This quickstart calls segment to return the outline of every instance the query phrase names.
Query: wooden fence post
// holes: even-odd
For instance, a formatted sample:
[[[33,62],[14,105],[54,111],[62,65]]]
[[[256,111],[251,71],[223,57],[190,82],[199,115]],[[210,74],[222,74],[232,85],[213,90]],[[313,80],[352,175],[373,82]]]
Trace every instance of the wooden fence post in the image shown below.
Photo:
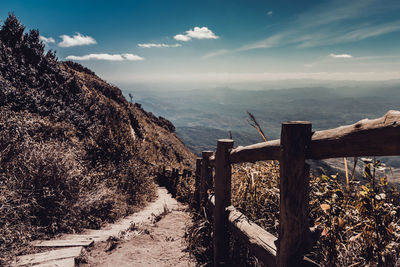
[[[217,144],[216,159],[215,182],[215,203],[213,223],[213,237],[214,259],[214,266],[228,266],[229,262],[229,247],[228,224],[227,214],[225,208],[231,205],[231,166],[229,160],[229,155],[230,151],[233,147],[234,141],[229,139],[220,139]]]
[[[311,243],[311,236],[309,228],[308,210],[309,200],[309,166],[305,162],[306,155],[311,141],[311,123],[306,121],[296,121],[292,122],[287,122],[282,124],[281,135],[280,183],[280,210],[279,233],[278,240],[276,241],[277,247],[277,266],[282,267],[301,266],[301,262],[306,251]]]
[[[200,209],[200,183],[201,165],[201,160],[202,160],[199,156],[196,160],[196,164],[195,179],[195,186],[194,203],[194,207],[198,212]]]
[[[171,185],[170,183],[171,188],[171,192],[173,197],[176,197],[177,195],[177,181],[179,178],[179,170],[178,170],[174,168],[172,169],[171,178]]]
[[[200,199],[200,206],[202,207],[206,207],[207,203],[207,196],[208,198],[207,190],[212,187],[212,182],[211,169],[209,163],[209,158],[213,155],[213,151],[203,151],[202,154],[202,164],[201,168],[200,187],[200,191],[199,195]]]

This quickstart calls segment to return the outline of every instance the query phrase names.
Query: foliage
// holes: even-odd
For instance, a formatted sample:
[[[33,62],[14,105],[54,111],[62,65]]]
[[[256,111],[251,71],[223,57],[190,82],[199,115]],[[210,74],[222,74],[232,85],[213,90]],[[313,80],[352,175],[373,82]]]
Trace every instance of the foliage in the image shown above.
[[[212,242],[213,244],[212,235],[212,218],[207,212],[204,208],[198,213],[194,212],[192,214],[192,224],[186,230],[185,239],[187,247],[187,251],[193,256],[195,257],[197,261],[200,266],[213,266],[213,249]]]
[[[384,165],[378,161],[366,161],[364,177],[350,181],[350,187],[348,191],[343,177],[333,175],[311,176],[310,183],[310,220],[316,226],[322,230],[322,234],[309,256],[324,266],[393,266],[398,259],[400,248],[399,243],[400,233],[399,194],[393,187],[388,184],[384,169]],[[279,214],[279,191],[278,187],[279,173],[279,165],[275,162],[260,162],[255,164],[238,164],[234,166],[232,180],[232,203],[237,207],[247,216],[272,234],[277,235]]]
[[[399,263],[400,243],[400,195],[397,190],[388,183],[386,173],[389,169],[382,163],[373,159],[361,159],[364,164],[364,175],[350,180],[347,187],[345,178],[335,175],[310,176],[310,226],[316,227],[321,230],[321,235],[317,242],[307,256],[324,266],[393,266]],[[232,171],[232,204],[250,219],[277,237],[279,224],[279,163],[271,161],[264,162],[235,164]],[[188,236],[189,247],[200,263],[207,265],[212,264],[212,224],[207,216],[196,215],[194,219],[194,225],[189,229]],[[239,240],[231,237],[230,252],[234,263],[244,266],[260,266],[261,264]]]
[[[387,181],[384,165],[378,161],[370,160],[365,161],[364,176],[359,180],[352,180],[348,191],[336,175],[318,177],[314,178],[312,184],[311,215],[316,225],[321,225],[323,229],[322,236],[317,244],[317,253],[313,253],[318,260],[323,262],[328,266],[346,266],[352,264],[356,266],[393,266],[397,260],[400,249],[399,243],[400,217],[398,212],[399,200],[399,193]]]
[[[0,262],[9,256],[26,252],[26,244],[33,239],[63,232],[79,231],[81,227],[98,228],[106,221],[113,221],[137,209],[155,197],[154,166],[161,164],[187,164],[194,157],[171,131],[175,128],[168,120],[155,117],[127,101],[118,88],[103,81],[87,68],[72,62],[59,62],[53,51],[45,52],[45,46],[39,39],[39,31],[34,29],[24,34],[25,28],[12,12],[4,22],[0,30],[0,230]]]

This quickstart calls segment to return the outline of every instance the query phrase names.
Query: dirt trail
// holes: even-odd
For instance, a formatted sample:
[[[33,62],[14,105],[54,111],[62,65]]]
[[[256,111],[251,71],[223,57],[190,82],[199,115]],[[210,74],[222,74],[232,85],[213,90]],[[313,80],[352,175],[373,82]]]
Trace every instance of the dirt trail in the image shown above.
[[[178,204],[178,207],[174,209],[163,217],[158,222],[145,224],[136,229],[132,232],[127,234],[127,240],[121,241],[105,241],[96,243],[94,247],[89,249],[86,255],[88,263],[79,266],[111,266],[115,267],[130,266],[196,266],[195,260],[189,257],[189,253],[184,252],[185,247],[184,240],[185,230],[191,222],[190,215],[185,211],[185,206]]]

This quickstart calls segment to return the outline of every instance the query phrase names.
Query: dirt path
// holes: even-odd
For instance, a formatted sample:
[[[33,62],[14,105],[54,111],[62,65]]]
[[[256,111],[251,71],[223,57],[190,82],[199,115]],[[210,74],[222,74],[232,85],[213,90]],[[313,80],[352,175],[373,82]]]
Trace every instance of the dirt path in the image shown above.
[[[184,240],[185,230],[191,222],[190,215],[185,211],[185,206],[178,204],[178,207],[174,209],[159,220],[158,222],[145,224],[127,234],[126,240],[115,241],[111,240],[96,243],[93,248],[89,248],[86,256],[88,263],[79,266],[111,266],[115,267],[130,266],[195,266],[195,260],[190,258],[188,253],[184,251],[185,247]]]

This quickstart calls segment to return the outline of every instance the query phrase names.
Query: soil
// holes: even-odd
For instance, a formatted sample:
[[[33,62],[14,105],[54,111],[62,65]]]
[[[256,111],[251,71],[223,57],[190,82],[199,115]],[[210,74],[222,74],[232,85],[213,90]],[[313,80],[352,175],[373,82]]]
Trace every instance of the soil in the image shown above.
[[[179,204],[179,208],[171,211],[158,221],[152,224],[146,224],[130,233],[127,233],[127,240],[110,239],[104,242],[99,242],[87,252],[86,257],[87,263],[79,265],[82,266],[116,266],[120,267],[127,266],[196,266],[196,262],[194,258],[190,257],[189,253],[185,251],[185,231],[191,223],[191,219],[188,213],[184,211],[186,206]]]

